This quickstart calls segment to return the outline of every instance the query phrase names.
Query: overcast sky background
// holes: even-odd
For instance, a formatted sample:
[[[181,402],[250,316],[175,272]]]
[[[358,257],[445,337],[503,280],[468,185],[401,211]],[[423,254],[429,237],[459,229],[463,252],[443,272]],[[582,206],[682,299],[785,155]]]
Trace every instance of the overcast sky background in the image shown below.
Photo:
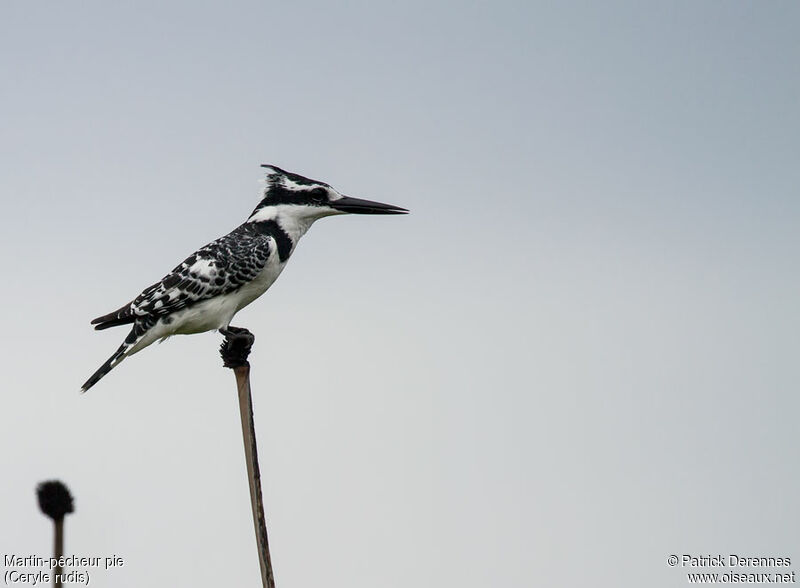
[[[256,2],[6,2],[0,8],[0,179],[4,262],[0,479],[0,553],[49,555],[51,526],[35,507],[35,484],[60,477],[75,495],[77,512],[67,520],[67,552],[84,556],[122,555],[127,565],[113,573],[90,568],[92,586],[256,586],[259,581],[233,375],[220,366],[218,333],[174,338],[126,361],[83,397],[78,387],[117,348],[127,331],[92,332],[88,320],[120,307],[198,247],[240,224],[258,201],[261,162],[329,182],[345,194],[409,207],[408,217],[335,217],[312,226],[274,288],[235,318],[258,337],[251,359],[260,458],[276,581],[281,588],[317,586],[375,587],[682,586],[686,572],[666,565],[670,553],[787,556],[800,563],[798,448],[800,185],[800,7],[794,2],[300,2],[270,5]]]

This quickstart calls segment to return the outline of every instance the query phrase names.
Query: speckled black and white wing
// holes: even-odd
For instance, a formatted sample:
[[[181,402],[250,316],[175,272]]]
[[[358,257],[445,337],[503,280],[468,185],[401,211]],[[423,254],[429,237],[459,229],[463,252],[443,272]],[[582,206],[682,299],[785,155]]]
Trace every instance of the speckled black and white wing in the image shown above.
[[[264,268],[270,256],[270,236],[251,223],[245,223],[227,235],[208,244],[190,256],[159,282],[144,290],[130,305],[132,314],[137,318],[154,317],[164,317],[204,300],[230,293],[256,278]]]
[[[264,268],[270,256],[270,234],[254,223],[245,223],[230,233],[206,245],[188,257],[158,282],[147,288],[130,303],[112,313],[96,318],[92,322],[98,330],[142,320],[162,318],[207,299],[233,292],[246,283],[252,281]]]
[[[217,320],[223,323],[248,301],[237,295],[260,277],[273,254],[284,262],[289,253],[283,238],[285,234],[276,235],[272,223],[244,223],[230,233],[206,245],[188,257],[161,280],[146,289],[131,302],[116,311],[93,320],[96,329],[101,330],[114,326],[134,323],[132,329],[116,353],[84,384],[83,389],[88,389],[128,355],[169,334],[184,332],[198,332],[223,325],[199,327],[192,324],[192,320]],[[191,312],[212,299],[226,300],[227,306],[220,318],[208,312]]]

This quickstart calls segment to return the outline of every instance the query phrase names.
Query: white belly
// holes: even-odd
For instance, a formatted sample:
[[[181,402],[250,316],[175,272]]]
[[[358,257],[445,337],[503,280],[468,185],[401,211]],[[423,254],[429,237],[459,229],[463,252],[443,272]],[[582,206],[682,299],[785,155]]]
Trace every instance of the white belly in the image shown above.
[[[171,314],[164,320],[163,318],[152,328],[133,346],[128,354],[133,354],[158,340],[177,334],[193,334],[227,327],[236,313],[262,295],[275,281],[285,266],[285,262],[279,262],[277,255],[270,256],[270,260],[275,259],[275,262],[269,262],[256,278],[235,291],[208,299]]]

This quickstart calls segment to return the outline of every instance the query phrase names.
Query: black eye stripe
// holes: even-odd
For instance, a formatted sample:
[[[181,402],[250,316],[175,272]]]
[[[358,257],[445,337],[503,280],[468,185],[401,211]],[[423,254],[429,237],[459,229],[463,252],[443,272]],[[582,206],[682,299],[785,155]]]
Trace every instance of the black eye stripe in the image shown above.
[[[290,189],[278,184],[274,185],[268,185],[261,201],[254,210],[253,214],[264,207],[268,206],[284,204],[315,205],[324,205],[328,204],[330,198],[328,188],[317,184],[315,188],[310,186],[306,189]]]

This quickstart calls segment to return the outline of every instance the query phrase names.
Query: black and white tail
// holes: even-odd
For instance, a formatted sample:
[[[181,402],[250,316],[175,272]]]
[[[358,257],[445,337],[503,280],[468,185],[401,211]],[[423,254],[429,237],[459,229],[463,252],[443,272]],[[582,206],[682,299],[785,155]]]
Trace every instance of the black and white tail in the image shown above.
[[[117,350],[81,387],[81,392],[84,393],[98,382],[102,378],[122,361],[126,357],[128,350],[133,346],[125,341]]]
[[[146,321],[136,322],[136,318],[131,309],[132,302],[115,311],[91,321],[96,330],[102,330],[110,327],[134,323],[132,328],[122,344],[117,350],[81,387],[82,394],[93,386],[132,352],[132,348],[137,344],[148,329],[152,324]]]

